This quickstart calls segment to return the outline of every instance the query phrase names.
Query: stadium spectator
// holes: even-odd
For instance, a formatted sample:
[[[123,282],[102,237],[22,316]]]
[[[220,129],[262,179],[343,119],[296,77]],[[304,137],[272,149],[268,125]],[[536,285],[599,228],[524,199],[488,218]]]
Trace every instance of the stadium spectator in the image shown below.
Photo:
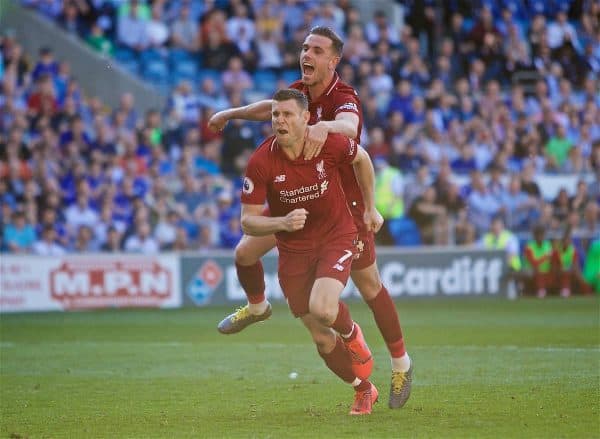
[[[119,14],[117,33],[118,42],[125,47],[139,53],[147,49],[149,44],[147,31],[148,23],[148,17],[142,18],[139,8],[139,4],[137,0],[131,0],[131,2],[127,5],[129,10],[123,15]]]
[[[11,221],[4,224],[3,233],[3,245],[10,253],[26,253],[30,252],[32,247],[36,240],[36,235],[34,227],[29,223],[27,221],[25,213],[22,211],[14,211],[11,216]]]
[[[81,36],[85,34],[85,25],[83,16],[81,14],[83,10],[80,11],[81,8],[89,9],[86,1],[68,0],[64,2],[62,13],[59,15],[58,20],[59,25],[68,33],[75,35]]]
[[[248,9],[247,5],[243,3],[237,3],[234,7],[233,16],[227,20],[226,27],[227,37],[236,44],[238,49],[242,54],[246,54],[252,50],[253,42],[256,36],[256,31],[255,22],[249,18]]]
[[[85,224],[81,224],[77,229],[73,244],[71,247],[71,250],[77,253],[88,253],[96,251],[98,248],[95,238],[93,228]]]
[[[102,252],[117,253],[122,251],[121,240],[121,235],[116,227],[109,227],[106,234],[106,241],[101,245],[100,249]]]
[[[404,194],[405,205],[406,209],[410,209],[414,201],[425,192],[426,189],[431,185],[432,181],[430,173],[429,166],[424,164],[417,171],[413,178],[406,182]]]
[[[158,253],[160,249],[158,242],[152,237],[150,224],[142,219],[135,224],[135,232],[128,237],[125,241],[123,248],[126,252],[133,253],[151,254]]]
[[[467,198],[467,206],[470,220],[476,229],[478,236],[490,227],[491,218],[496,215],[505,215],[506,209],[495,196],[494,197],[486,186],[481,172],[477,171],[471,173],[470,192]]]
[[[222,83],[225,90],[228,94],[234,91],[240,92],[249,89],[253,87],[253,81],[248,72],[244,70],[242,61],[240,57],[232,57],[229,61],[227,70],[224,71],[222,77]],[[212,108],[218,108],[213,106]]]
[[[57,242],[56,232],[54,226],[55,225],[48,224],[43,227],[41,235],[41,239],[35,242],[32,248],[34,254],[45,256],[61,256],[66,253],[65,249],[59,244]]]
[[[429,185],[423,193],[412,202],[407,214],[418,226],[421,238],[423,243],[429,245],[442,245],[448,243],[448,224],[447,211],[444,205],[438,202],[435,187]]]
[[[199,32],[197,23],[190,14],[191,11],[189,3],[185,2],[181,4],[178,17],[171,23],[170,32],[170,39],[171,47],[178,49],[182,49],[189,52],[196,52],[201,48],[200,43]]]
[[[173,210],[164,213],[160,215],[157,223],[154,229],[154,237],[157,241],[161,250],[171,249],[177,238],[178,225],[179,219],[177,212]]]
[[[522,191],[520,177],[514,174],[510,180],[507,190],[502,192],[500,196],[501,204],[506,207],[507,226],[510,230],[517,231],[521,231],[530,229],[532,223],[537,220],[539,213],[539,201]]]
[[[156,2],[152,7],[151,12],[151,16],[146,25],[146,37],[148,45],[151,48],[159,49],[164,47],[169,40],[170,32],[169,28],[163,18],[163,3]]]
[[[49,75],[52,79],[58,72],[59,65],[55,58],[52,50],[48,47],[42,47],[39,51],[39,58],[32,71],[31,74],[33,81],[38,81],[43,75]]]
[[[374,45],[381,40],[385,40],[394,45],[399,43],[399,37],[398,32],[388,21],[388,17],[383,10],[378,10],[374,12],[372,20],[367,23],[365,27],[365,35],[367,40],[370,45]]]

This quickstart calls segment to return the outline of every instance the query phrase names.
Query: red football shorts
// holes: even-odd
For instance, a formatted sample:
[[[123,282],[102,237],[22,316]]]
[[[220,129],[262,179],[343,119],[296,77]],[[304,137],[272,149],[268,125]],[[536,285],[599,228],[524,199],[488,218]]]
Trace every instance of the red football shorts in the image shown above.
[[[376,254],[374,233],[371,231],[360,231],[355,245],[356,249],[356,253],[355,258],[352,263],[351,270],[353,271],[365,269],[375,263],[376,259]]]
[[[301,317],[308,314],[310,294],[316,279],[325,277],[337,279],[345,285],[349,277],[353,258],[356,251],[356,234],[344,236],[323,244],[315,253],[303,253],[299,254],[280,251],[278,272],[280,285],[292,314],[296,317]]]

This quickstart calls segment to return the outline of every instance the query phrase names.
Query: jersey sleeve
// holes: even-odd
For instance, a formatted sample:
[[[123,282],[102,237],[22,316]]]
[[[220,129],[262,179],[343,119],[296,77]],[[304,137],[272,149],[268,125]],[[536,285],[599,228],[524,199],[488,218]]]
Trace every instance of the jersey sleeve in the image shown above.
[[[356,114],[360,117],[359,106],[360,104],[355,90],[351,89],[347,92],[341,93],[335,93],[334,98],[334,117],[343,112],[350,112]]]
[[[324,150],[328,151],[334,158],[336,165],[351,164],[355,158],[358,150],[358,145],[356,141],[340,134],[329,134]]]
[[[261,158],[260,154],[254,153],[249,160],[243,182],[241,198],[241,203],[246,204],[263,205],[266,200],[267,192],[268,172],[266,164]]]

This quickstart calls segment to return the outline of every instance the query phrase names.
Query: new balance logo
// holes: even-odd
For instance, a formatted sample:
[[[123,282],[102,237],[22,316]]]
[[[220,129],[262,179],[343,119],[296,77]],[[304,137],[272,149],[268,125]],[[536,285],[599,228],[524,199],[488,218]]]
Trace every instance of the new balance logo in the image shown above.
[[[286,176],[287,175],[283,174],[275,177],[274,182],[276,183],[280,183],[285,182],[286,178]]]

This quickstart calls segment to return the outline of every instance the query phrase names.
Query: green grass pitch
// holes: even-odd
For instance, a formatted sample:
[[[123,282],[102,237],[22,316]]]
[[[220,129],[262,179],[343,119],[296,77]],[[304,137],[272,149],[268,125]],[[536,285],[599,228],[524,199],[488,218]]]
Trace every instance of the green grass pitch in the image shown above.
[[[215,325],[231,308],[186,309],[167,311],[117,311],[6,315],[0,316],[0,437],[61,438],[397,438],[401,437],[580,438],[600,437],[600,354],[599,299],[524,299],[512,302],[492,299],[458,300],[417,300],[397,302],[409,351],[415,363],[413,394],[406,407],[399,410],[388,410],[389,364],[387,352],[366,305],[352,302],[352,315],[362,326],[376,359],[373,380],[380,390],[380,400],[371,416],[351,418],[348,413],[353,391],[329,372],[317,354],[305,329],[291,317],[285,306],[275,306],[273,318],[234,336],[218,335]],[[289,379],[292,371],[299,373],[296,380]]]

